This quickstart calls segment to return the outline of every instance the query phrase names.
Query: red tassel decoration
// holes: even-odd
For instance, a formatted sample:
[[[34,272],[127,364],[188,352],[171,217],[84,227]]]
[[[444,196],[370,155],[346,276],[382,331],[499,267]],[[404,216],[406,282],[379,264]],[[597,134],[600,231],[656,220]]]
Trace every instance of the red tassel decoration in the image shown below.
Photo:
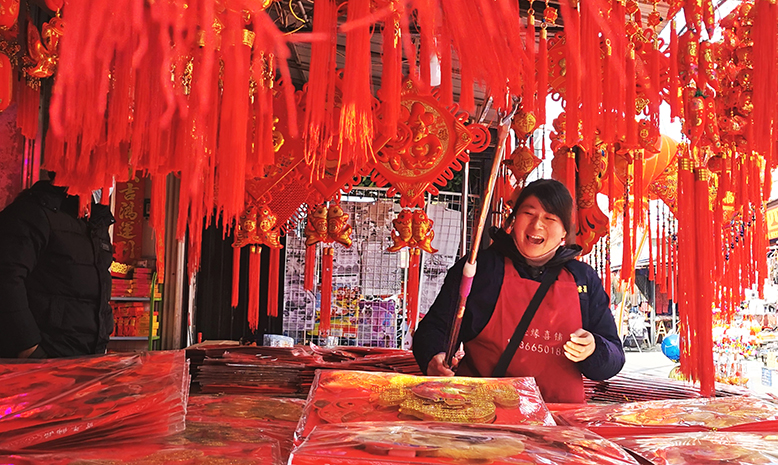
[[[400,108],[400,99],[402,80],[402,57],[401,30],[397,15],[392,15],[385,22],[382,34],[383,45],[381,87],[381,96],[382,100],[384,132],[388,135],[396,134]]]
[[[649,281],[655,281],[654,265],[654,242],[652,237],[653,233],[651,225],[651,221],[650,212],[646,212],[647,218],[647,222],[648,244],[649,252],[648,273],[648,277]],[[657,238],[658,240],[658,233]]]
[[[262,247],[253,245],[250,248],[249,275],[247,316],[250,330],[256,331],[259,323],[259,306],[260,284],[261,254]]]
[[[324,40],[314,41],[311,45],[311,61],[309,71],[308,90],[306,94],[305,133],[305,152],[306,162],[310,165],[317,161],[312,170],[313,175],[318,177],[325,156],[331,143],[329,131],[334,129],[329,126],[332,122],[332,108],[334,104],[334,87],[329,88],[328,84],[334,77],[336,66],[334,55],[337,27],[337,8],[333,0],[321,0],[314,3],[313,26],[313,33],[324,36]],[[389,69],[385,63],[384,74]],[[384,52],[386,60],[386,38]],[[385,76],[384,80],[390,79]]]
[[[279,295],[279,283],[280,261],[280,249],[272,247],[270,247],[269,267],[268,286],[267,315],[271,317],[278,317]]]
[[[447,32],[441,28],[439,42],[441,79],[440,88],[440,100],[443,105],[450,108],[454,104],[453,95],[453,73],[452,52],[450,38]]]
[[[538,120],[539,124],[546,125],[546,101],[548,89],[548,55],[547,32],[546,26],[544,22],[539,35],[539,49],[537,70],[538,74],[537,81],[537,96]]]
[[[527,51],[527,65],[525,69],[525,78],[523,82],[523,87],[522,110],[526,113],[538,114],[535,112],[536,106],[535,96],[536,84],[536,74],[535,70],[536,64],[536,59],[535,46],[536,42],[535,33],[535,25],[534,10],[530,7],[527,18],[527,25],[525,33],[525,47]]]
[[[320,321],[318,334],[320,339],[329,336],[331,324],[332,281],[334,250],[332,247],[325,247],[322,251],[321,289]]]
[[[577,175],[577,158],[576,151],[571,148],[567,153],[565,172],[565,184],[569,191],[572,197],[573,205],[576,205],[576,198],[577,188],[576,183]]]
[[[240,279],[240,271],[241,251],[241,247],[233,247],[233,260],[232,281],[232,285],[231,304],[232,308],[237,308],[239,301]]]
[[[372,146],[373,134],[372,94],[371,87],[371,45],[370,38],[371,32],[368,25],[351,29],[346,33],[346,60],[343,85],[343,100],[340,117],[338,146],[342,164],[353,162],[360,167],[375,158]],[[355,21],[366,16],[370,15],[370,0],[350,0],[348,6],[348,21]]]
[[[625,145],[629,148],[634,148],[638,146],[637,122],[635,118],[636,110],[636,81],[635,58],[635,52],[631,43],[628,47],[626,62],[627,83],[626,90],[626,98],[624,110],[625,112],[624,116],[626,123]]]
[[[669,52],[669,72],[668,76],[670,85],[668,98],[671,111],[671,118],[675,119],[681,117],[681,101],[680,103],[681,92],[679,83],[678,48],[678,39],[675,20],[671,21]]]
[[[409,330],[412,336],[415,331],[418,320],[418,303],[420,280],[420,258],[421,250],[412,247],[409,251],[409,262],[407,291],[408,325]]]
[[[678,280],[680,325],[679,329],[681,356],[681,369],[687,379],[698,380],[698,367],[694,349],[697,325],[695,316],[697,312],[695,289],[696,289],[696,243],[694,227],[694,176],[692,172],[692,163],[688,150],[684,157],[679,159],[678,218],[677,268]]]
[[[22,135],[28,139],[33,140],[37,137],[38,129],[40,101],[40,88],[31,86],[27,84],[25,79],[16,83],[18,108],[17,111],[17,126],[20,128]]]
[[[154,231],[155,237],[156,264],[157,274],[157,283],[163,283],[165,274],[165,231],[166,209],[167,188],[165,176],[156,176],[151,178],[151,182],[152,188],[151,192],[150,225]]]
[[[579,113],[581,82],[580,32],[578,28],[580,16],[578,11],[568,6],[565,9],[566,2],[560,2],[564,15],[566,30],[565,54],[567,67],[566,80],[565,109],[565,132],[566,136],[565,143],[569,148],[578,144],[580,139],[579,130]]]
[[[622,281],[629,281],[633,273],[632,264],[633,237],[630,216],[631,207],[630,202],[630,186],[628,182],[625,186],[623,209],[623,220],[622,224],[623,236],[622,260],[620,276]]]
[[[694,214],[696,227],[694,246],[696,247],[697,260],[696,267],[696,307],[694,311],[696,315],[696,336],[692,346],[692,353],[697,362],[700,385],[700,391],[703,396],[712,397],[715,393],[715,370],[713,356],[712,317],[712,289],[713,285],[711,280],[713,251],[711,246],[712,238],[711,230],[712,220],[708,197],[709,188],[708,184],[709,174],[707,168],[697,168],[695,172],[695,210]]]
[[[308,291],[313,291],[314,287],[315,270],[316,260],[316,245],[311,245],[306,247],[305,261],[304,276],[304,289]]]
[[[219,184],[218,199],[223,208],[223,221],[228,225],[244,208],[247,151],[246,142],[249,105],[250,47],[243,42],[242,21],[241,13],[228,10],[226,34],[222,45],[224,70],[223,75],[223,91],[221,117],[219,125],[219,146],[217,157]]]
[[[752,149],[762,153],[767,153],[775,140],[776,111],[774,102],[778,99],[778,85],[774,78],[778,72],[776,35],[778,37],[778,6],[768,1],[761,1],[754,4],[756,12],[751,33],[753,40],[753,94],[752,98],[753,106],[753,138],[749,137],[752,142]]]
[[[632,164],[634,171],[634,216],[636,225],[641,226],[645,223],[644,198],[644,165],[643,150],[636,150],[632,152],[634,160]]]

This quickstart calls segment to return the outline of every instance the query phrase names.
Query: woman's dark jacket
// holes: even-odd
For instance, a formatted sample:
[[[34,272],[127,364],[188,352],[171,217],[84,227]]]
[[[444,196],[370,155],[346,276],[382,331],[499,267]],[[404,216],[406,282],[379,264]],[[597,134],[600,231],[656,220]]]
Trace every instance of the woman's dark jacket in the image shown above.
[[[31,188],[22,192],[16,200],[0,213],[0,357],[16,357],[18,353],[39,344],[36,356],[60,357],[104,353],[114,322],[109,302],[111,291],[111,278],[109,270],[112,259],[112,249],[108,229],[114,220],[107,206],[93,205],[89,220],[77,217],[78,197],[66,195],[64,188],[53,186],[47,181],[40,181]]]
[[[543,267],[531,267],[519,253],[510,237],[503,230],[491,231],[495,243],[478,255],[476,273],[466,307],[459,338],[461,343],[472,340],[485,328],[491,317],[498,299],[503,282],[505,258],[510,258],[517,271],[522,278],[540,281],[546,268],[561,263],[573,276],[578,287],[582,327],[593,334],[596,342],[596,348],[591,356],[577,364],[583,375],[590,379],[599,380],[607,379],[617,374],[623,366],[625,359],[623,348],[609,306],[609,299],[596,272],[587,264],[574,259],[581,249],[576,247],[560,248],[555,256]],[[458,297],[458,290],[466,257],[456,263],[448,272],[443,285],[434,303],[421,321],[413,337],[413,351],[419,367],[426,373],[426,368],[432,357],[441,352],[445,352],[449,330],[455,314]]]

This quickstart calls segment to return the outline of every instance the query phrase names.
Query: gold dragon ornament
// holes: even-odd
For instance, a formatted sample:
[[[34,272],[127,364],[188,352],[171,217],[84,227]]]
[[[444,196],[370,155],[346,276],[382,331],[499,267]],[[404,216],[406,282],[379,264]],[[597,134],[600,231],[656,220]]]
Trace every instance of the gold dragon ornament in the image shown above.
[[[433,222],[422,209],[411,210],[404,208],[392,222],[394,227],[391,236],[393,244],[386,250],[390,252],[396,252],[405,247],[412,249],[419,249],[431,253],[436,253],[439,249],[434,249],[431,245],[432,240],[434,239]]]
[[[351,237],[352,231],[352,227],[348,223],[350,216],[344,212],[341,206],[337,204],[333,204],[328,207],[322,204],[315,207],[308,217],[308,221],[305,228],[306,242],[306,246],[312,246],[319,242],[328,243],[337,242],[347,247],[351,247],[352,241]]]

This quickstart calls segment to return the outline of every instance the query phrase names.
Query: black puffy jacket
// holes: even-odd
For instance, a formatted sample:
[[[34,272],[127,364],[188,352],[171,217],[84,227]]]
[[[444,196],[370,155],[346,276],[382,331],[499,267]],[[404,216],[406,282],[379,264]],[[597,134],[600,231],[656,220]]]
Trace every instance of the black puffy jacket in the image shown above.
[[[110,306],[111,278],[109,270],[112,259],[112,249],[108,228],[114,221],[109,209],[101,205],[93,205],[90,219],[77,218],[78,197],[66,195],[64,188],[53,186],[47,181],[40,181],[31,188],[22,192],[16,200],[0,213],[0,357],[16,357],[18,353],[37,344],[48,357],[60,357],[104,353],[114,324]]]

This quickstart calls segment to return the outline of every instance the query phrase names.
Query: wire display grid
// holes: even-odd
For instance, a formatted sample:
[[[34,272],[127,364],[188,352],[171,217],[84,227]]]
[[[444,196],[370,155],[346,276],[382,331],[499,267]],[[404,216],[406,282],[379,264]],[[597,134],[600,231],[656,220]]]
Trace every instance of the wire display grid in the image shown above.
[[[330,334],[338,338],[338,344],[372,347],[410,347],[404,296],[408,267],[407,250],[394,253],[385,251],[391,244],[392,221],[401,210],[398,201],[386,197],[386,189],[372,188],[355,188],[347,195],[342,196],[340,205],[349,216],[349,223],[352,227],[352,245],[349,249],[339,244],[334,244],[333,281]],[[461,238],[461,193],[442,193],[427,202],[427,214],[434,222],[435,237],[431,245],[440,252],[422,255],[419,304],[420,314],[425,314],[442,285],[446,273],[459,257],[459,245]],[[305,261],[304,220],[298,227],[287,232],[283,332],[299,343],[318,342],[318,323],[321,296],[319,280],[314,291],[307,291],[303,288]],[[477,196],[471,196],[468,206],[468,222],[471,228],[477,212]],[[316,244],[316,277],[320,276],[320,261],[322,244]]]

